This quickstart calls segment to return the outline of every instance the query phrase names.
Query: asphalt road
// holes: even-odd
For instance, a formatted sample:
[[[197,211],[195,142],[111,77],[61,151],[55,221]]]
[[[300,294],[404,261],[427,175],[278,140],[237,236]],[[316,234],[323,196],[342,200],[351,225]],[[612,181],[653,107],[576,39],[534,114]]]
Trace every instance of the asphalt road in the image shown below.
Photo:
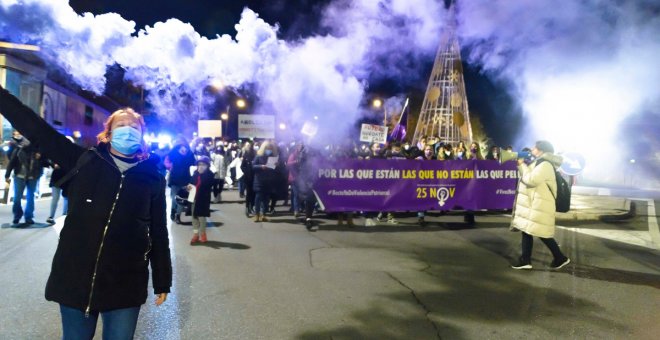
[[[337,226],[335,221],[320,218],[314,232],[309,232],[291,216],[277,216],[269,223],[254,223],[244,217],[236,192],[227,192],[224,197],[232,202],[215,205],[209,236],[210,242],[204,246],[190,246],[191,226],[170,226],[174,271],[174,291],[164,306],[156,307],[150,302],[142,308],[136,338],[145,339],[521,339],[612,339],[617,338],[656,339],[660,331],[660,252],[648,243],[649,207],[638,209],[639,216],[629,220],[610,223],[581,221],[568,224],[558,230],[556,239],[574,263],[557,272],[547,270],[552,257],[540,241],[535,242],[532,271],[514,271],[507,266],[519,255],[520,234],[508,231],[509,217],[502,215],[478,216],[474,227],[463,224],[461,216],[433,216],[429,228],[416,227],[414,216],[402,218],[402,225],[350,228]],[[54,339],[62,336],[57,305],[44,300],[43,293],[57,239],[53,228],[12,228],[3,224],[0,234],[0,339]],[[37,203],[36,221],[45,221],[48,200]],[[0,206],[0,220],[11,221],[10,206]],[[659,203],[653,204],[657,215]]]

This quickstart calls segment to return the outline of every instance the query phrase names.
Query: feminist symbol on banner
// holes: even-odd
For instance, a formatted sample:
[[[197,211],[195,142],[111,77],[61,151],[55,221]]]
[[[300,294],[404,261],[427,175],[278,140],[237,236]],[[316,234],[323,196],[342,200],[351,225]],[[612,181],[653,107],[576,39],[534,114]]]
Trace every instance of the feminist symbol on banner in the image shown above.
[[[444,187],[441,187],[438,191],[437,193],[438,203],[440,206],[444,206],[446,202],[450,195],[449,192],[448,188]]]

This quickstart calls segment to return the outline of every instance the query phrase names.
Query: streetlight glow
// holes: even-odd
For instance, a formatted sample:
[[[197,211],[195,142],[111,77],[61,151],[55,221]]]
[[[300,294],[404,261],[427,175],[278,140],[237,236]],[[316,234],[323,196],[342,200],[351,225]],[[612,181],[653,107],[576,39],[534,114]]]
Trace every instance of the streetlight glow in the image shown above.
[[[285,130],[286,128],[286,124],[282,123],[281,124],[280,122],[279,127],[281,130]]]
[[[380,99],[374,99],[372,103],[372,106],[377,109],[381,108],[383,104],[382,100]]]
[[[223,112],[220,117],[221,117],[221,119],[226,121],[226,119],[227,121],[229,117],[228,113],[224,112]]]
[[[246,107],[246,105],[247,105],[245,100],[243,99],[239,99],[236,101],[236,105],[237,107],[242,109]]]
[[[213,79],[210,84],[215,90],[219,91],[223,89],[224,89],[225,86],[223,81],[219,79]]]

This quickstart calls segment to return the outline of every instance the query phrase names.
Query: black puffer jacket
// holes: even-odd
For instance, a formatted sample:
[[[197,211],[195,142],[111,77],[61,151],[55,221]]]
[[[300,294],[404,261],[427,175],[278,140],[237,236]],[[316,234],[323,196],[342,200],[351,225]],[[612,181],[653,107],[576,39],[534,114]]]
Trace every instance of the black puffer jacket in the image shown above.
[[[69,203],[69,210],[53,261],[51,273],[46,288],[46,299],[82,310],[101,311],[140,306],[147,300],[148,267],[151,263],[153,284],[155,293],[169,292],[172,280],[172,274],[166,218],[165,179],[158,173],[155,159],[147,159],[122,174],[114,164],[106,145],[101,145],[96,149],[86,150],[70,142],[5,90],[0,87],[0,112],[11,122],[13,126],[29,139],[40,143],[43,154],[55,162],[67,173],[74,168],[81,155],[86,152],[92,153],[87,161],[67,184]]]

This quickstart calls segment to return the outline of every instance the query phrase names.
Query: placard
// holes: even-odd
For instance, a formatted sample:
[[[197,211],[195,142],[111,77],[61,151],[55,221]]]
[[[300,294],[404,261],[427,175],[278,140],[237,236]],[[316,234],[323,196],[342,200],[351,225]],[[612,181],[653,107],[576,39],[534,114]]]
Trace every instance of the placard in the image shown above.
[[[239,123],[238,127],[239,131],[239,138],[252,138],[275,139],[275,116],[268,115],[239,114]]]
[[[378,143],[385,144],[387,140],[388,127],[379,125],[366,124],[362,124],[360,139],[361,142]]]

